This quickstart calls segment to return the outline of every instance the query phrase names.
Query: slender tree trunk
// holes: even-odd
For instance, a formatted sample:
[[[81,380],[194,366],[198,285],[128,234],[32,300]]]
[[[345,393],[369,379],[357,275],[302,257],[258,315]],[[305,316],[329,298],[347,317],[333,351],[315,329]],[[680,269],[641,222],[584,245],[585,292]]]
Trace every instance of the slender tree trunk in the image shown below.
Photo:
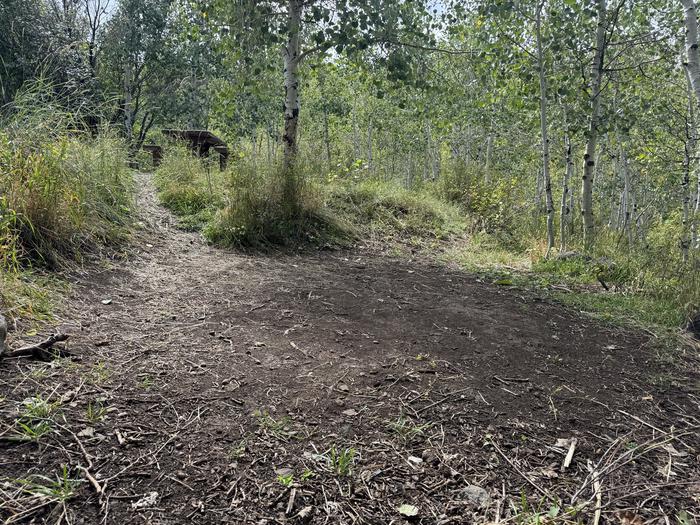
[[[300,43],[301,21],[303,6],[302,0],[288,0],[287,15],[288,19],[287,34],[287,42],[283,49],[284,69],[284,87],[285,91],[284,110],[284,130],[283,137],[284,151],[283,155],[284,197],[286,205],[294,205],[296,200],[297,185],[295,170],[296,159],[298,152],[298,124],[300,108],[299,99],[299,82],[298,73],[300,50]]]
[[[359,160],[362,154],[361,151],[361,145],[357,115],[357,106],[355,105],[352,111],[353,140],[354,160]]]
[[[491,179],[491,169],[493,150],[493,143],[494,139],[493,137],[493,133],[489,133],[486,144],[486,153],[484,170],[485,176],[485,181],[488,183]]]
[[[373,156],[373,123],[370,115],[368,122],[367,143],[367,158],[368,170],[371,176],[374,171]]]
[[[323,118],[323,130],[324,136],[325,152],[327,167],[327,171],[330,173],[332,170],[332,162],[331,145],[329,133],[329,122],[327,109],[324,103]]]
[[[698,47],[698,21],[695,0],[680,0],[684,8],[686,31],[686,69],[690,86],[695,95],[696,103],[700,103],[700,51]],[[691,224],[690,245],[697,249],[700,249],[700,242],[697,231],[697,217],[700,216],[700,169],[697,170],[698,176],[695,203],[692,215]]]
[[[697,171],[697,180],[695,196],[695,202],[694,206],[693,219],[691,225],[691,244],[695,250],[700,250],[700,235],[698,235],[698,220],[700,217],[700,168]]]
[[[566,165],[563,179],[562,194],[560,213],[560,252],[564,252],[566,248],[566,227],[567,223],[570,219],[570,215],[571,211],[568,205],[569,195],[569,183],[572,177],[574,168],[572,152],[572,144],[568,132],[565,136],[566,158]]]
[[[133,106],[133,95],[132,91],[133,87],[131,71],[130,65],[127,65],[124,72],[123,84],[124,96],[124,131],[128,143],[131,144],[133,137],[134,118],[135,118]]]
[[[591,82],[590,86],[591,108],[588,137],[584,159],[582,182],[581,208],[584,226],[584,245],[587,252],[591,251],[594,241],[593,187],[599,118],[602,80],[605,48],[606,0],[597,0],[598,21],[596,33],[595,51],[591,69]]]
[[[633,237],[632,210],[630,205],[631,197],[629,170],[627,156],[622,144],[620,144],[620,167],[623,185],[622,202],[623,230],[627,233],[628,247],[631,249],[633,242]]]
[[[700,53],[698,47],[698,21],[695,0],[680,0],[684,8],[685,15],[686,35],[686,52],[687,60],[686,67],[691,85],[696,97],[697,101],[700,102]]]
[[[550,160],[547,115],[547,91],[541,35],[541,16],[544,5],[543,1],[538,7],[536,15],[537,62],[538,62],[540,93],[540,113],[541,129],[543,172],[546,205],[547,225],[547,251],[545,257],[549,257],[550,253],[554,246],[554,211],[549,161]]]
[[[695,114],[692,84],[689,68],[686,68],[686,76],[688,87],[688,101],[687,124],[686,141],[684,149],[684,170],[682,182],[682,231],[680,244],[681,244],[683,263],[688,262],[689,252],[695,241],[695,225],[694,208],[691,203],[693,197],[691,187],[691,174],[693,171],[693,157],[697,148],[697,124]]]

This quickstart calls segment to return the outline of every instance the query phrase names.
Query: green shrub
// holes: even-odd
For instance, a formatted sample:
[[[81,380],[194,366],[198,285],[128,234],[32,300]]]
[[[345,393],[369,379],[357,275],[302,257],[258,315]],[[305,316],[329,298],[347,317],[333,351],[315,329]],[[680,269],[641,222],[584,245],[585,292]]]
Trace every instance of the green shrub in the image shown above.
[[[493,173],[488,181],[479,167],[465,165],[456,160],[446,165],[440,179],[434,184],[434,191],[440,199],[460,205],[472,218],[476,231],[482,231],[490,233],[507,232],[515,232],[522,223],[522,216],[525,212],[521,203],[525,201],[518,192],[518,181],[508,177],[503,177],[497,173]]]

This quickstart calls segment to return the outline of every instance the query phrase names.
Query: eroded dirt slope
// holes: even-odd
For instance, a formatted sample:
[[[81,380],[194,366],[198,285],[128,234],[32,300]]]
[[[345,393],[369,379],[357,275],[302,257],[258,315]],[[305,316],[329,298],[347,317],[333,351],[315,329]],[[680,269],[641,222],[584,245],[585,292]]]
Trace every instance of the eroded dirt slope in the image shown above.
[[[462,272],[422,260],[400,261],[362,250],[299,255],[249,256],[208,247],[195,235],[175,229],[172,218],[158,207],[147,175],[142,175],[140,201],[144,224],[129,261],[81,277],[63,309],[60,329],[72,335],[68,347],[80,360],[60,360],[48,365],[20,359],[1,362],[2,425],[0,446],[1,518],[39,523],[402,523],[459,523],[504,521],[551,510],[553,503],[584,505],[581,518],[591,522],[599,495],[603,521],[620,522],[620,514],[674,523],[678,514],[696,520],[700,507],[698,375],[659,357],[647,335],[607,327],[561,306],[489,284]],[[47,430],[34,441],[17,441],[30,436],[22,425]],[[35,475],[60,478],[63,464],[71,481],[54,484]],[[51,406],[39,416],[30,410],[39,398]],[[407,519],[397,508],[411,504],[419,515]],[[569,450],[574,450],[570,466],[560,469]],[[36,485],[53,487],[46,497]]]

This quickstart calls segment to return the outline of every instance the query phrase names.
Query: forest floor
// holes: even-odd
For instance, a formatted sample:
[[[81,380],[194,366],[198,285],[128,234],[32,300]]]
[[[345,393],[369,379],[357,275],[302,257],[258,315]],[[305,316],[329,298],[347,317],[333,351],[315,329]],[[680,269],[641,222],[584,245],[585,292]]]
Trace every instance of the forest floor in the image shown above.
[[[700,376],[694,359],[670,353],[647,333],[608,326],[532,293],[497,287],[476,276],[420,258],[398,260],[371,249],[307,254],[244,255],[208,247],[197,235],[179,230],[170,214],[159,207],[148,175],[140,175],[139,203],[143,224],[126,259],[77,276],[54,329],[71,335],[66,347],[74,356],[44,363],[23,358],[0,361],[0,518],[9,523],[174,523],[329,524],[533,522],[542,514],[553,520],[595,522],[596,507],[601,511],[600,523],[689,525],[700,517]],[[16,347],[30,338],[15,332],[11,344]],[[584,504],[577,517],[566,513]]]

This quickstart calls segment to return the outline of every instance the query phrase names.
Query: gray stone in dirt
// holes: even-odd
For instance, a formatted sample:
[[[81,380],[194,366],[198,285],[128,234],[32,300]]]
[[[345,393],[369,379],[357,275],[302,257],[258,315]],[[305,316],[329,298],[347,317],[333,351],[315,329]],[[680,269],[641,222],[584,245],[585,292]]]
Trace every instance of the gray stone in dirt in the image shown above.
[[[491,498],[489,494],[484,488],[474,485],[469,485],[460,491],[460,495],[472,506],[480,508],[484,508],[488,507],[491,501]]]

